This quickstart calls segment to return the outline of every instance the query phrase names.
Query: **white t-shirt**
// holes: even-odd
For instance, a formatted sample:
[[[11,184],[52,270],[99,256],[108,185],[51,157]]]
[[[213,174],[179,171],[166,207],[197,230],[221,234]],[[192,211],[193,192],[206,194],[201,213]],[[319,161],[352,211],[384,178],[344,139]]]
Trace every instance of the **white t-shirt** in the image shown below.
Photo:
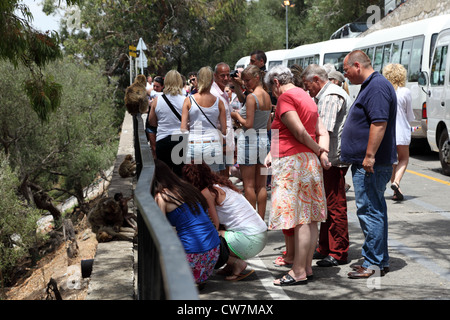
[[[215,207],[221,224],[225,225],[227,230],[238,231],[249,236],[261,233],[267,231],[267,226],[258,213],[243,195],[227,187],[216,185],[213,186],[216,187],[224,191],[226,195],[224,201],[218,206]]]

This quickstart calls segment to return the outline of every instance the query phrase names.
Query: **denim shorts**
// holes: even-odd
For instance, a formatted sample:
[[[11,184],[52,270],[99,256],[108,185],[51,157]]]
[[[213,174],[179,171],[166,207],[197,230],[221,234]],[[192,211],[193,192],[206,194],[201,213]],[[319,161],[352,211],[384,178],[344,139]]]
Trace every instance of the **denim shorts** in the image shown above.
[[[240,165],[249,165],[264,164],[264,161],[267,155],[270,150],[270,138],[265,130],[261,131],[259,130],[249,129],[248,131],[242,132],[238,135],[237,146],[237,163]]]
[[[205,142],[201,141],[197,141],[193,142],[189,141],[188,146],[187,159],[188,163],[193,160],[195,164],[200,164],[204,162],[212,169],[210,170],[217,172],[225,168],[224,162],[223,151],[223,147],[221,143],[216,141],[210,142],[212,141]]]

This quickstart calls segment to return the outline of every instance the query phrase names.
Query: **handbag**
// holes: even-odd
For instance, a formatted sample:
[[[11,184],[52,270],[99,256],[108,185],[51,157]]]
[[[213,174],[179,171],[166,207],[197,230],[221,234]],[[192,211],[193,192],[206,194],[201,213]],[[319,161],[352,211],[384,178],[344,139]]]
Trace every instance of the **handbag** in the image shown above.
[[[162,96],[165,101],[177,118],[181,121],[181,116],[178,112],[174,107],[172,104],[165,95],[164,93]]]

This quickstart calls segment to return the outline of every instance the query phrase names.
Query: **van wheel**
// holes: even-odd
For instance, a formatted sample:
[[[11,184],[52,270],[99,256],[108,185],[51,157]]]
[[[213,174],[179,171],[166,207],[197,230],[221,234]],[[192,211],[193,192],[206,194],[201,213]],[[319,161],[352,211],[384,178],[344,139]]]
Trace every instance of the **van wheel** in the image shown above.
[[[439,139],[439,159],[441,163],[442,170],[444,175],[449,175],[450,177],[450,144],[448,135],[447,130],[445,127],[444,129],[441,133]]]

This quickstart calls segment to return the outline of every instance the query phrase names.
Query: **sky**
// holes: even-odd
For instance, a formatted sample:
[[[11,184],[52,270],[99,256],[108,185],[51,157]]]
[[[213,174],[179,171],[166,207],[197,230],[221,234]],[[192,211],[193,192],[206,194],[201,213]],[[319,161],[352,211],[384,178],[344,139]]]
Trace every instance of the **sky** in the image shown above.
[[[44,32],[48,30],[52,30],[57,31],[59,30],[59,15],[53,16],[54,15],[47,16],[42,10],[42,0],[22,0],[21,2],[28,6],[34,18],[31,23],[38,31]]]

